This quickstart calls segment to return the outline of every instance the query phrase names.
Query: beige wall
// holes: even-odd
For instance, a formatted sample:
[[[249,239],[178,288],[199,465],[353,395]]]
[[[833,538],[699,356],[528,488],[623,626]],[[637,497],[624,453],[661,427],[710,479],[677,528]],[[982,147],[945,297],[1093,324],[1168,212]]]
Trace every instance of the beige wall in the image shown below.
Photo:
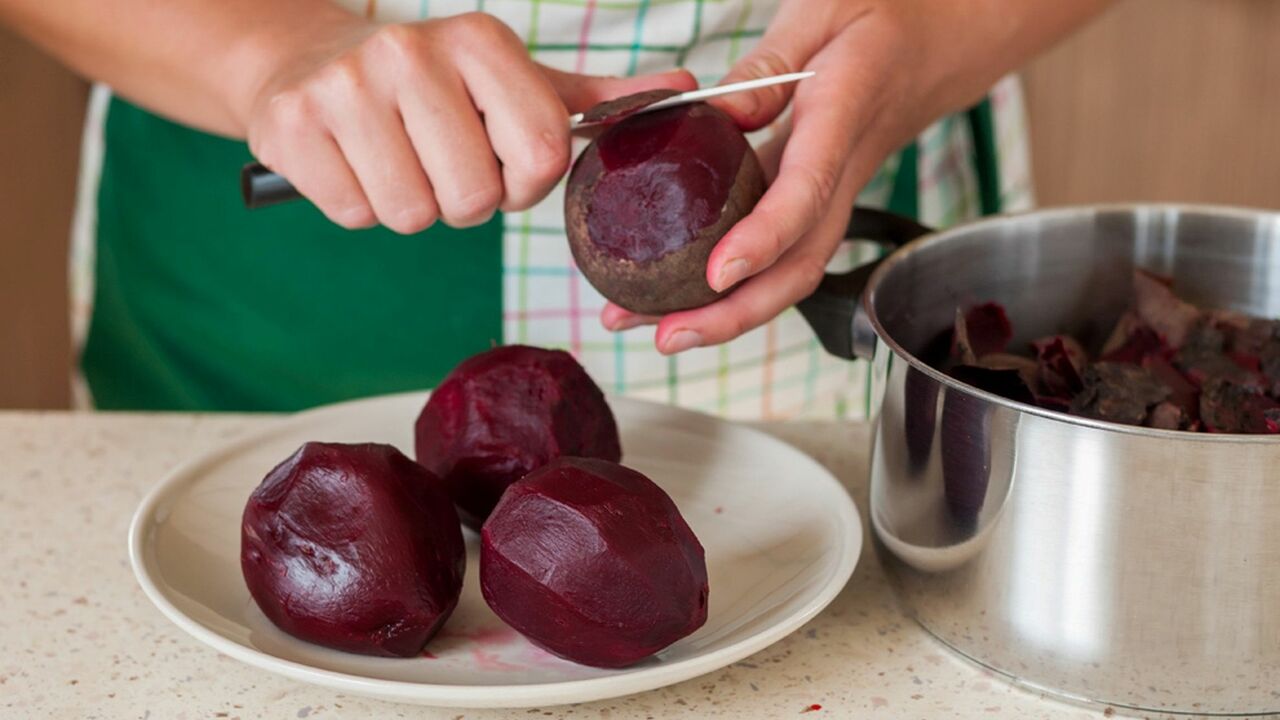
[[[1275,0],[1123,0],[1114,11],[1030,66],[1026,75],[1033,130],[1033,155],[1041,204],[1131,200],[1180,200],[1280,207],[1280,2]],[[0,208],[4,209],[0,235],[0,407],[59,407],[67,402],[65,253],[85,86],[11,37],[0,32]]]
[[[68,353],[66,273],[66,250],[86,85],[14,37],[0,29],[0,257],[0,407],[62,407],[68,403]]]
[[[1032,64],[1025,74],[1033,132],[1033,156],[1042,205],[1123,200],[1178,200],[1280,208],[1280,3],[1273,0],[1123,0],[1106,16]]]

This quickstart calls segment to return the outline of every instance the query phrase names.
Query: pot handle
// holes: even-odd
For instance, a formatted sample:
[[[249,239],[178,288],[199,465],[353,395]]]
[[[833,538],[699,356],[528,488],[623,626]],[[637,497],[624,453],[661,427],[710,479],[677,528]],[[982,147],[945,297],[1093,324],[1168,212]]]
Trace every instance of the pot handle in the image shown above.
[[[844,359],[869,358],[874,346],[874,334],[869,325],[862,304],[862,295],[873,271],[882,262],[883,258],[839,274],[827,274],[816,290],[808,297],[797,303],[797,308],[813,329],[825,349],[831,354]],[[893,251],[910,241],[934,231],[911,219],[881,210],[855,206],[845,239],[871,240]]]

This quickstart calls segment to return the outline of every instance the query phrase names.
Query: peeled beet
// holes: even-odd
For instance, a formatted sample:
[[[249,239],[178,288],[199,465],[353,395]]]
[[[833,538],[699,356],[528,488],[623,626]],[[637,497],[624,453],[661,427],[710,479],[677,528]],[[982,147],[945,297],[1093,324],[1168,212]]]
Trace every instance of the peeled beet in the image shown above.
[[[730,117],[709,105],[697,103],[633,115],[611,126],[585,149],[570,173],[566,198],[566,225],[572,251],[579,269],[600,293],[621,307],[638,313],[656,315],[706,305],[720,296],[706,282],[707,259],[719,239],[754,208],[766,188],[763,173],[753,149]]]
[[[373,655],[408,657],[418,655],[456,607],[462,585],[466,553],[458,517],[440,480],[389,445],[307,443],[270,472],[250,497],[242,518],[241,567],[249,591],[265,615],[285,632],[307,641],[345,651]]]
[[[616,669],[638,662],[697,630],[706,621],[708,584],[703,548],[667,494],[642,474],[609,461],[561,457],[512,485],[483,527],[480,578],[483,597],[497,615],[540,647],[576,663]]]
[[[478,530],[510,484],[561,455],[601,458],[616,462],[622,458],[616,421],[600,389],[568,352],[516,345],[499,347],[471,357],[458,365],[432,393],[415,424],[416,458],[422,465],[443,478],[465,524]]]

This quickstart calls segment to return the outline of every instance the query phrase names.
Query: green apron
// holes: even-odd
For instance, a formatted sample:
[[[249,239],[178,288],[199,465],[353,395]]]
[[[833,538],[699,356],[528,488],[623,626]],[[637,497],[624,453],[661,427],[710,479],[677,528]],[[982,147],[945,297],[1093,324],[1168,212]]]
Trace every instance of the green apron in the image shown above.
[[[97,213],[94,307],[80,363],[96,407],[103,409],[286,411],[363,396],[434,386],[459,360],[502,341],[502,217],[466,231],[439,225],[414,236],[401,236],[382,228],[352,232],[334,225],[306,202],[250,212],[242,207],[236,182],[240,166],[251,159],[245,144],[215,137],[170,122],[113,97],[107,111]],[[969,113],[985,212],[997,212],[999,193],[989,108],[985,102]],[[888,209],[912,216],[918,215],[914,145],[904,150]]]
[[[110,409],[287,411],[361,396],[434,386],[459,360],[501,341],[501,217],[464,232],[438,224],[424,233],[403,237],[383,228],[352,232],[335,226],[307,202],[250,212],[242,207],[237,182],[239,167],[251,159],[245,144],[207,135],[165,120],[115,98],[107,112],[97,218],[94,308],[81,362],[96,408]]]

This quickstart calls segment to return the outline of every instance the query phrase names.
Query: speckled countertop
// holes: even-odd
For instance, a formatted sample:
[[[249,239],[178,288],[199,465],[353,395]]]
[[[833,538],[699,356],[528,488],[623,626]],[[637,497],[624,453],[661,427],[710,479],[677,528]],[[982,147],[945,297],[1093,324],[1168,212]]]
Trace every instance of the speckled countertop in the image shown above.
[[[1114,711],[1081,708],[1038,697],[955,657],[899,612],[869,543],[849,585],[827,610],[804,628],[766,650],[722,670],[660,690],[610,701],[546,709],[485,711],[423,708],[363,699],[269,675],[222,656],[184,634],[151,606],[131,576],[125,540],[130,517],[145,491],[179,461],[234,436],[271,426],[272,416],[0,413],[0,718],[139,718],[150,720],[281,718],[606,718],[729,717],[1006,718],[1118,718]],[[865,506],[866,425],[790,424],[763,426],[826,464]]]

